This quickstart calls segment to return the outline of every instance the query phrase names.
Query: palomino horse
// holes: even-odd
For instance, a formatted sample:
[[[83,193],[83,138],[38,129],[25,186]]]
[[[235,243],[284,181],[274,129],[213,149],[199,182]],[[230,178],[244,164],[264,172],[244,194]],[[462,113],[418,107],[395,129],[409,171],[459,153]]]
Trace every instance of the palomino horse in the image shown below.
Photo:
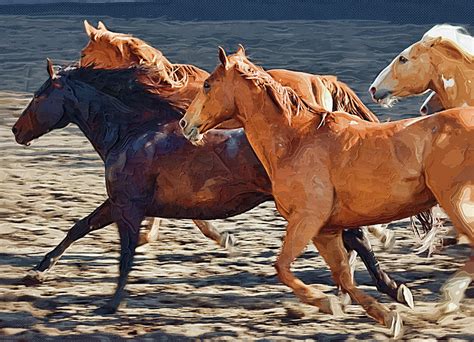
[[[308,105],[290,88],[282,86],[267,73],[250,62],[241,49],[229,58],[221,47],[219,53],[220,64],[204,83],[202,89],[188,109],[180,124],[186,137],[195,144],[200,144],[204,133],[225,120],[234,119],[240,121],[257,156],[264,166],[272,182],[272,191],[278,210],[288,223],[282,249],[276,261],[276,270],[281,281],[291,288],[301,301],[319,307],[321,311],[335,314],[341,311],[337,299],[305,284],[290,271],[291,264],[312,240],[329,266],[336,284],[340,286],[377,321],[391,328],[395,336],[401,335],[402,323],[399,313],[393,312],[356,287],[350,274],[347,255],[342,242],[342,229],[363,225],[383,223],[414,215],[440,203],[450,216],[457,230],[466,234],[474,246],[474,108],[454,109],[430,116],[387,123],[369,123],[342,112],[328,112],[321,108]],[[445,298],[439,309],[439,315],[456,309],[474,275],[474,255],[459,272],[444,285]]]
[[[111,301],[97,311],[101,313],[114,312],[118,307],[132,263],[138,238],[140,223],[145,216],[186,219],[192,218],[201,220],[225,218],[244,212],[267,200],[272,200],[270,181],[263,167],[253,152],[245,137],[243,130],[214,130],[209,136],[207,146],[196,150],[183,136],[177,124],[182,112],[155,93],[156,87],[151,87],[147,84],[161,77],[154,69],[143,67],[112,70],[70,67],[56,74],[50,61],[48,65],[49,78],[38,91],[12,129],[18,143],[26,144],[52,130],[64,127],[70,123],[76,124],[90,141],[104,162],[107,191],[109,198],[91,214],[80,220],[71,228],[66,237],[31,273],[30,278],[35,281],[40,281],[45,271],[49,270],[71,244],[90,232],[115,222],[118,226],[121,241],[120,274],[116,291]],[[410,304],[411,294],[405,285],[398,286],[381,271],[370,250],[365,247],[358,234],[345,234],[346,244],[362,253],[378,285],[400,302]]]
[[[474,106],[474,39],[463,28],[446,24],[435,26],[424,34],[423,38],[403,51],[376,77],[369,90],[372,96],[373,100],[385,106],[392,106],[398,98],[422,94],[430,89],[437,94],[429,100],[427,107],[427,113],[431,108],[438,111],[441,107],[447,109],[466,106]]]
[[[201,84],[209,74],[205,71],[191,65],[181,64],[172,64],[161,52],[144,41],[129,34],[111,32],[100,20],[96,29],[85,20],[84,27],[89,39],[87,46],[81,52],[80,66],[91,66],[99,68],[124,68],[139,64],[156,67],[162,73],[161,82],[157,88],[157,92],[163,97],[188,105],[193,98]],[[282,84],[292,87],[298,94],[311,103],[318,104],[329,110],[341,110],[361,117],[367,120],[379,122],[376,115],[371,112],[348,86],[341,82],[334,76],[319,76],[279,69],[268,72]],[[367,229],[380,240],[385,248],[390,248],[395,242],[393,232],[382,227],[372,226]],[[218,242],[234,242],[230,235],[221,237],[215,228],[209,222],[193,220],[205,235],[216,237]],[[234,128],[238,126],[231,121],[222,124],[219,128]],[[187,68],[193,68],[195,75],[188,79],[186,72]],[[156,224],[147,226],[158,228]]]

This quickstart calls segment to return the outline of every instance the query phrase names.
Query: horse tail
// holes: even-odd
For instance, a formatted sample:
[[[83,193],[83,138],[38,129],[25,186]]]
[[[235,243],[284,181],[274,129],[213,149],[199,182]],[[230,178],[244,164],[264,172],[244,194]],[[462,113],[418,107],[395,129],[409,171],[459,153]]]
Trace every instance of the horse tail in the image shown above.
[[[411,217],[411,225],[414,232],[420,240],[421,246],[416,249],[417,254],[428,251],[428,258],[436,248],[437,241],[436,236],[441,226],[434,220],[432,210],[428,210],[418,214],[414,217]],[[419,223],[415,222],[415,217],[418,222]]]
[[[374,122],[379,122],[378,117],[368,109],[365,105],[355,93],[351,88],[344,83],[337,80],[337,77],[331,76],[321,76],[321,80],[328,89],[332,95],[333,101],[334,111],[343,111],[348,113],[359,117],[364,120]]]

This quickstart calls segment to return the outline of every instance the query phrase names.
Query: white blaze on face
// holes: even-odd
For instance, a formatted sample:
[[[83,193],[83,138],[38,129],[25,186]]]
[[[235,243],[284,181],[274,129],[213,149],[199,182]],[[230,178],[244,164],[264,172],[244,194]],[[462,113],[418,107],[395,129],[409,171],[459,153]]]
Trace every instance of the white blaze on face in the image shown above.
[[[474,224],[474,187],[472,186],[468,186],[463,189],[461,196],[460,210],[463,217],[467,222],[469,224]]]
[[[370,88],[374,87],[377,89],[381,88],[381,85],[383,88],[383,85],[387,76],[391,73],[392,66],[394,63],[394,61],[392,61],[389,65],[380,72],[371,85]]]
[[[398,60],[401,55],[406,56],[408,56],[413,45],[411,45],[403,51],[395,58],[392,61],[386,68],[381,71],[372,84],[371,87],[380,88],[387,88],[387,90],[391,90],[392,89],[388,89],[387,85],[383,84],[386,82],[391,80],[390,79],[386,80],[388,76],[392,77],[392,82],[394,77],[390,75],[393,66]]]
[[[455,82],[453,78],[446,79],[444,76],[445,75],[442,75],[442,79],[444,87],[447,91],[447,89],[453,87],[455,84]]]

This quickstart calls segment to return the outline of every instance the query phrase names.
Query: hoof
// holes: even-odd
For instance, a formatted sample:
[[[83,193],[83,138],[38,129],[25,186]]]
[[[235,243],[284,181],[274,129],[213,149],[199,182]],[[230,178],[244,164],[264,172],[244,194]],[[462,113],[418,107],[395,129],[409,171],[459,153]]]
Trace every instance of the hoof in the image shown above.
[[[399,313],[397,312],[391,312],[388,317],[387,321],[385,322],[386,328],[387,326],[390,330],[391,335],[394,339],[398,339],[402,338],[404,331],[403,326],[403,322]]]
[[[41,273],[37,271],[29,271],[26,275],[26,276],[22,278],[19,284],[27,286],[34,286],[42,284],[44,281],[44,275]]]
[[[93,310],[94,314],[101,315],[110,315],[116,313],[118,307],[110,305],[105,305]]]
[[[341,291],[340,291],[338,295],[338,297],[342,306],[342,307],[344,311],[345,307],[352,304],[352,300],[349,294],[345,292]]]
[[[402,284],[398,287],[397,294],[397,300],[398,302],[406,305],[412,309],[414,309],[414,305],[413,296],[410,290],[406,285]]]
[[[383,246],[382,246],[384,250],[390,251],[394,246],[396,241],[394,232],[388,229],[386,229],[385,235],[383,239],[382,240]]]
[[[320,311],[326,313],[331,314],[337,317],[340,317],[344,315],[344,313],[341,304],[337,298],[338,297],[330,296],[326,297],[328,298],[323,299],[318,307],[319,307]]]
[[[227,233],[223,233],[220,242],[220,246],[226,249],[231,250],[235,247],[237,241],[235,237],[231,234],[226,232]]]

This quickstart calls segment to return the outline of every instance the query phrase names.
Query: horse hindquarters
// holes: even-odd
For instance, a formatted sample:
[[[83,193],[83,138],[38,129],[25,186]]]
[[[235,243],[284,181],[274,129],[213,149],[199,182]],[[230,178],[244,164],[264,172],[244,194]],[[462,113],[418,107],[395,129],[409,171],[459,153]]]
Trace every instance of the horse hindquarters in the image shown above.
[[[474,182],[469,185],[462,186],[453,191],[447,191],[440,196],[438,200],[440,204],[446,212],[452,221],[455,228],[459,233],[467,236],[472,248],[474,247]],[[446,281],[442,288],[443,298],[434,317],[438,319],[447,314],[458,310],[460,303],[464,296],[466,289],[474,278],[474,256],[471,249],[471,257],[457,272]]]
[[[466,150],[462,151],[456,146],[451,147],[453,148],[442,154],[438,154],[441,163],[434,163],[429,160],[426,172],[427,184],[441,206],[451,219],[456,230],[460,234],[467,235],[472,249],[474,246],[474,150],[469,146]],[[474,277],[474,257],[471,250],[471,257],[453,276],[446,281],[442,288],[444,298],[438,306],[438,309],[435,315],[436,320],[446,314],[457,310],[467,288]],[[464,158],[453,158],[457,154]]]

